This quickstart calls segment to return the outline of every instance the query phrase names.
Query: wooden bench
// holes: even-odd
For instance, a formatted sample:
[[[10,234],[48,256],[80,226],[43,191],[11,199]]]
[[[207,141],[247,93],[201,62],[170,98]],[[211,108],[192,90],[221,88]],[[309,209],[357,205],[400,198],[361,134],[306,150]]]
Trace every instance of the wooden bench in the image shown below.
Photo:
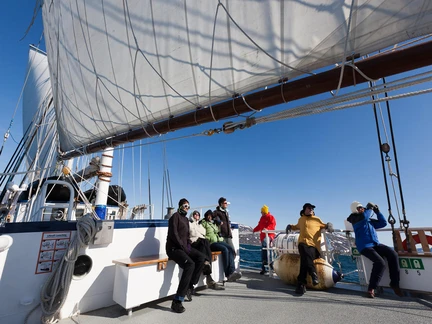
[[[181,274],[181,270],[174,261],[171,261],[166,254],[159,254],[147,256],[121,259],[112,261],[116,266],[113,296],[113,300],[127,310],[130,317],[132,314],[132,308],[148,302],[163,298],[175,294],[177,289]],[[218,256],[222,252],[216,251],[212,253],[212,276],[217,281],[224,276],[223,271],[222,259],[220,258],[218,263]],[[204,282],[202,278],[197,286],[203,286]]]

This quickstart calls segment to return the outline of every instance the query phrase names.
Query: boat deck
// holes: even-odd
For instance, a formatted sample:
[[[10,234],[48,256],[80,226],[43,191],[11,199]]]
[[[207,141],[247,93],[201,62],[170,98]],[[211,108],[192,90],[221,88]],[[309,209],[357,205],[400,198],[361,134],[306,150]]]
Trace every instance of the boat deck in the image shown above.
[[[366,298],[358,285],[344,284],[326,291],[319,291],[309,290],[304,296],[299,296],[294,293],[295,286],[285,285],[282,281],[264,276],[252,271],[244,271],[243,276],[238,282],[225,284],[226,289],[219,291],[205,289],[198,291],[202,296],[194,296],[192,302],[183,302],[187,312],[178,315],[170,310],[171,298],[167,298],[156,302],[151,302],[134,309],[132,317],[128,317],[126,310],[117,305],[84,314],[60,321],[61,324],[126,323],[132,324],[139,323],[165,324],[166,323],[186,324],[197,323],[262,323],[289,320],[290,323],[321,323],[344,324],[354,321],[358,323],[432,323],[432,300],[428,297],[405,297],[401,298],[389,292],[385,292],[374,299]]]

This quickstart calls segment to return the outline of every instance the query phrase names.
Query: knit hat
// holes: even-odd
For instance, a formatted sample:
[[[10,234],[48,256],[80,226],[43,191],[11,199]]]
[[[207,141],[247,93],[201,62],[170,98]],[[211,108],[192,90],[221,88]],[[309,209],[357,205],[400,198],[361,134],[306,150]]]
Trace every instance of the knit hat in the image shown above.
[[[181,207],[183,204],[188,203],[190,202],[185,198],[183,198],[179,200],[178,206]]]
[[[263,205],[261,209],[261,212],[265,214],[268,214],[269,210],[269,207],[265,205]]]
[[[357,213],[357,208],[360,207],[364,207],[360,202],[356,201],[355,201],[351,203],[350,208],[352,213]]]
[[[211,215],[213,218],[213,213],[211,209],[210,209],[206,211],[204,215],[205,219],[208,215]]]

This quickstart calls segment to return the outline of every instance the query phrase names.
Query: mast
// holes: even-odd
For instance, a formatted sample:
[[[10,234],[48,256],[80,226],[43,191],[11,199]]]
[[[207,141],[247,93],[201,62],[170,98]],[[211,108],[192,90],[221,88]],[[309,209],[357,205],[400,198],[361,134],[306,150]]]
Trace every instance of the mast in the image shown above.
[[[198,109],[193,112],[174,117],[154,124],[149,124],[140,128],[97,142],[70,152],[65,153],[59,158],[68,159],[79,156],[83,150],[88,154],[100,151],[108,147],[114,147],[129,142],[209,122],[215,121],[245,113],[250,112],[252,107],[257,110],[265,109],[272,106],[328,92],[337,88],[341,71],[340,67],[267,89],[255,92],[249,95],[222,102],[206,109]],[[377,79],[424,67],[432,64],[432,40],[411,47],[374,56],[355,63],[356,67],[371,79]],[[356,71],[345,67],[341,87],[343,88],[363,83],[370,81]]]
[[[113,147],[109,147],[104,149],[104,151],[102,155],[99,174],[99,178],[97,186],[97,192],[95,202],[95,211],[99,218],[103,220],[106,218],[106,208],[108,196],[109,184],[111,180],[112,172],[111,174],[113,155]]]

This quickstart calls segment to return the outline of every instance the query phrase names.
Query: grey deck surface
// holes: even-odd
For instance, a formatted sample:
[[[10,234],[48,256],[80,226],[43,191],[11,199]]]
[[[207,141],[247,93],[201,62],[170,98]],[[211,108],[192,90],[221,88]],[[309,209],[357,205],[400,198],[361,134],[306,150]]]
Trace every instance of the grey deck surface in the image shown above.
[[[432,302],[429,298],[399,297],[386,293],[374,299],[365,298],[363,292],[338,288],[333,288],[327,291],[317,291],[309,290],[304,296],[297,296],[294,292],[294,286],[290,286],[277,279],[272,279],[247,270],[238,282],[225,284],[226,289],[222,291],[206,289],[199,291],[202,295],[193,297],[193,301],[184,303],[186,310],[182,315],[170,311],[171,299],[166,299],[146,304],[134,309],[132,317],[128,317],[126,311],[118,305],[84,314],[73,318],[60,321],[61,324],[72,324],[77,323],[90,324],[99,323],[103,324],[120,323],[130,324],[143,323],[153,324],[172,323],[180,324],[203,323],[227,323],[231,324],[242,323],[330,323],[334,324],[341,323],[404,323],[409,324],[432,323]]]

